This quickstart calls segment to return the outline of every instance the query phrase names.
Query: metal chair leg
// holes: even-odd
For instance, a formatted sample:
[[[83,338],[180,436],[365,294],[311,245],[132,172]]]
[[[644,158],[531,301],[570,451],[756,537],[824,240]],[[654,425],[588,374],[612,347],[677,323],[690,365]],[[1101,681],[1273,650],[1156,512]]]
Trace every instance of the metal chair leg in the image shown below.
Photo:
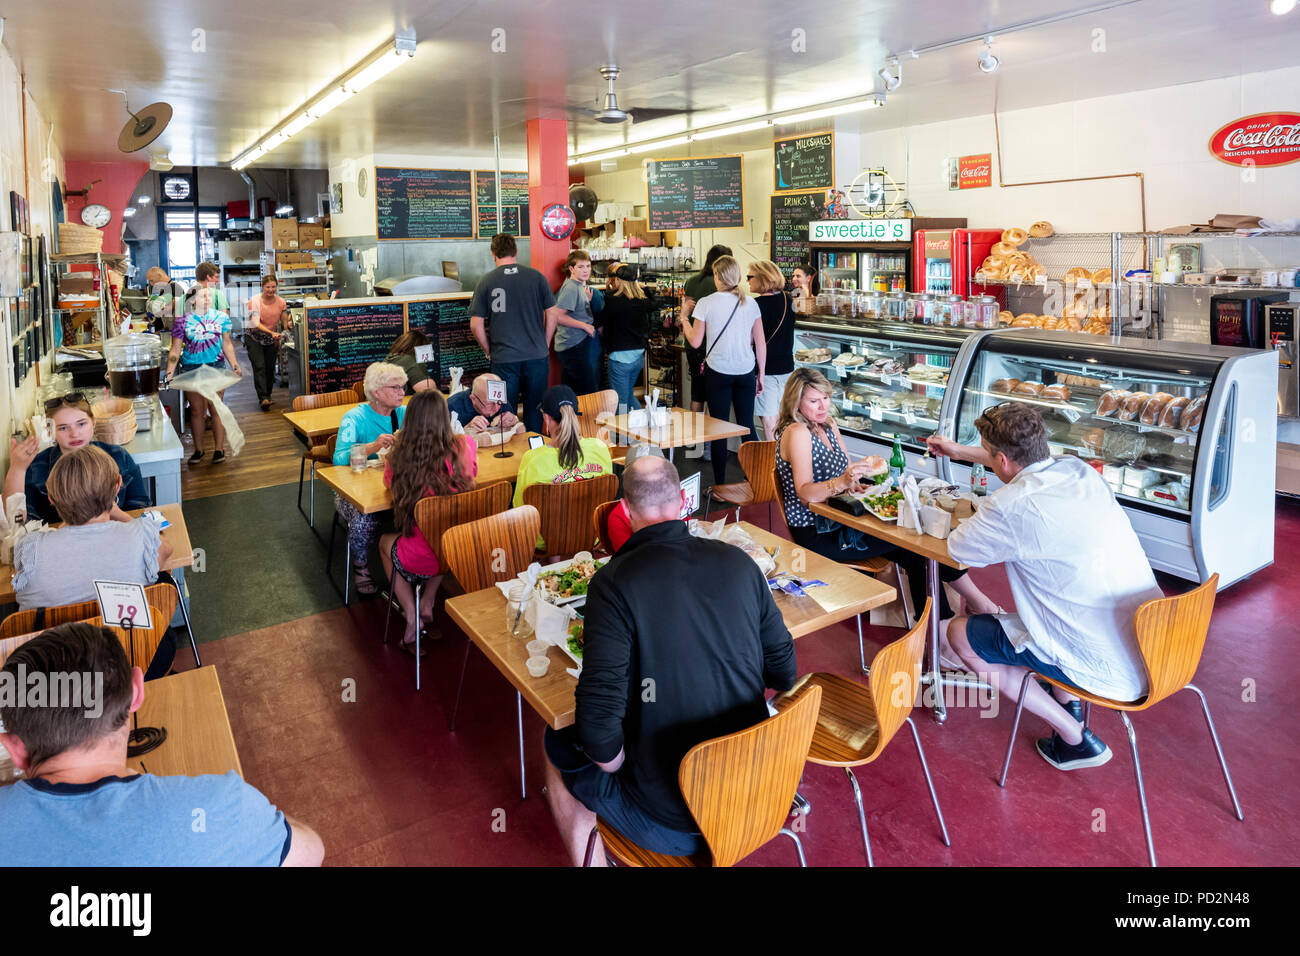
[[[794,843],[798,855],[799,865],[805,868],[807,867],[806,859],[802,847],[801,842],[796,834],[788,828],[782,828],[779,833],[789,837]]]
[[[521,799],[526,799],[526,783],[525,754],[522,719],[522,694],[517,691],[517,709],[520,757],[521,789]]]
[[[585,854],[582,866],[585,868],[590,867],[596,844],[599,834],[597,826],[593,826],[589,835]]]
[[[458,713],[469,654],[472,646],[472,642],[467,636],[466,644],[453,712],[449,724],[449,732],[455,732]]]
[[[773,502],[769,500],[768,504],[769,526],[769,532],[773,532],[774,528]]]
[[[188,608],[178,582],[173,574],[171,581],[177,594],[177,599],[181,609],[183,619],[189,636],[192,649],[195,657],[196,667],[202,666],[195,635]]]
[[[1235,810],[1236,818],[1240,821],[1244,821],[1244,816],[1237,798],[1220,744],[1210,714],[1204,694],[1195,685],[1189,684],[1185,688],[1192,690],[1200,700],[1203,711],[1228,789]]]
[[[315,490],[315,466],[316,462],[313,460],[310,467],[310,478],[309,499],[310,503],[309,526],[314,529],[314,512]]]
[[[1147,804],[1145,797],[1145,790],[1141,770],[1135,730],[1127,714],[1123,711],[1118,711],[1121,719],[1125,726],[1128,735],[1134,762],[1135,773],[1150,863],[1153,868],[1157,865]]]
[[[909,715],[905,720],[911,729],[923,771],[941,829],[943,840],[946,846],[951,846],[951,844],[932,780],[930,775],[917,728]]]
[[[388,598],[386,608],[385,626],[383,632],[383,643],[387,644],[390,626],[392,609],[395,602],[395,581],[397,573],[396,567],[394,567],[390,575],[388,591]]]
[[[1089,729],[1090,725],[1091,708],[1092,706],[1090,701],[1084,701],[1084,730]]]
[[[416,621],[415,656],[415,679],[416,691],[420,690],[421,667],[420,652],[421,623],[420,610],[420,601],[422,585],[418,583],[414,587],[415,617]]]
[[[844,770],[852,788],[859,817],[864,848],[868,867],[874,867],[873,863],[864,808],[860,789],[851,768],[845,766]]]
[[[304,482],[304,476],[308,459],[304,457],[300,459],[300,473],[297,500],[297,506],[299,511],[306,517],[306,514],[301,507],[301,501]]]
[[[905,629],[910,628],[912,620],[912,613],[910,605],[910,596],[907,588],[903,587],[903,573],[901,568],[895,563],[895,572],[896,580],[899,585],[899,594],[905,616]]]
[[[1018,699],[1016,714],[1010,736],[1004,763],[998,785],[1004,788],[1015,740],[1022,713],[1029,680],[1034,676],[1033,671],[1027,671],[1023,679]]]
[[[869,676],[870,670],[865,661],[865,655],[863,639],[862,623],[861,614],[859,613],[856,618],[858,639],[860,656],[860,664],[863,674]]]

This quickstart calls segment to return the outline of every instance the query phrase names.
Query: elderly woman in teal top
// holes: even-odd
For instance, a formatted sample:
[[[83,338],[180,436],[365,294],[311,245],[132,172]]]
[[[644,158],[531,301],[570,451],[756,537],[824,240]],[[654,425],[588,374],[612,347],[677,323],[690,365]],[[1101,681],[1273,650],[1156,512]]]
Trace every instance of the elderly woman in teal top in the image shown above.
[[[167,366],[168,380],[178,369],[183,374],[205,365],[233,371],[237,375],[243,376],[230,335],[231,321],[227,313],[215,308],[212,290],[206,287],[199,287],[195,295],[193,313],[176,317],[172,330],[171,346]],[[191,391],[188,395],[191,411],[190,418],[195,450],[189,460],[192,465],[199,462],[204,456],[205,420],[211,404],[200,395]],[[213,464],[224,461],[225,429],[214,408],[211,413],[214,436]],[[224,390],[217,396],[224,398]]]
[[[395,434],[401,426],[407,409],[403,405],[408,374],[400,367],[389,363],[374,363],[367,368],[363,382],[367,401],[354,407],[343,416],[337,436],[333,464],[348,465],[353,447],[363,447],[368,460],[392,447]],[[364,595],[373,595],[377,591],[369,566],[369,558],[380,529],[380,516],[363,514],[340,496],[335,495],[336,514],[348,525],[348,543],[357,591]]]

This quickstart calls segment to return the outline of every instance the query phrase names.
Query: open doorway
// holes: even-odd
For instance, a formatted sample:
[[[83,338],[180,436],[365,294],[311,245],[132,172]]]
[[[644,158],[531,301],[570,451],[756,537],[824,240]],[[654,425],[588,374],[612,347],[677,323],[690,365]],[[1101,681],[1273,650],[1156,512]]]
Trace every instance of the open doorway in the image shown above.
[[[212,233],[224,227],[224,210],[220,207],[200,207],[197,213],[197,233],[195,229],[195,210],[191,208],[182,210],[158,207],[159,220],[160,256],[164,263],[164,269],[172,279],[187,285],[194,281],[196,264],[203,261],[215,262],[217,257],[216,242]]]

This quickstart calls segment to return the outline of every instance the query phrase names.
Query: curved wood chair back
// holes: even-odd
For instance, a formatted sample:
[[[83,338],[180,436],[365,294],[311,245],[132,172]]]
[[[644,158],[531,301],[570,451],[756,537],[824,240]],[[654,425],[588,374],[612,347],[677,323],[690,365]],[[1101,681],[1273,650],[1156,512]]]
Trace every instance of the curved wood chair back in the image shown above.
[[[160,643],[171,619],[171,615],[164,616],[164,611],[150,604],[153,626],[148,629],[136,629],[134,635],[134,641],[130,640],[124,628],[108,627],[117,637],[132,666],[138,666],[146,670]],[[48,630],[48,626],[40,630],[16,636],[0,639],[0,666],[19,647]],[[94,617],[79,619],[91,624],[102,626],[102,619],[97,613]],[[134,657],[132,653],[132,643],[134,643]],[[70,620],[59,623],[72,623]]]
[[[292,401],[292,410],[296,412],[306,410],[350,404],[355,402],[355,393],[349,389],[336,391],[297,396]]]
[[[765,503],[777,500],[777,486],[775,471],[776,441],[749,441],[741,444],[738,453],[739,462],[752,490],[752,503]]]
[[[449,528],[442,535],[442,552],[447,568],[467,594],[488,588],[499,581],[512,579],[531,564],[540,525],[540,517],[535,507],[526,505]]]
[[[922,658],[928,633],[928,619],[933,610],[928,598],[915,626],[902,637],[880,649],[873,660],[868,681],[875,709],[878,729],[872,760],[880,754],[911,712],[920,689],[920,675]]]
[[[1134,614],[1134,626],[1150,685],[1149,693],[1134,710],[1142,710],[1183,689],[1192,681],[1198,667],[1207,636],[1217,592],[1218,574],[1214,573],[1200,586],[1184,594],[1147,601]]]
[[[355,383],[351,388],[357,402],[364,402],[367,400],[364,388],[364,380]]]
[[[597,416],[606,412],[617,413],[618,399],[617,392],[611,388],[599,391],[578,396],[579,425],[582,437],[604,437],[599,434],[602,427],[596,420]]]
[[[0,624],[0,639],[31,633],[37,633],[54,626],[65,623],[90,620],[99,616],[99,607],[97,601],[89,601],[46,608],[41,624],[36,624],[41,610],[34,608],[17,611],[7,616]],[[169,583],[156,583],[146,587],[145,591],[150,607],[158,609],[159,613],[165,615],[166,622],[170,622],[176,611],[177,597],[175,588]]]
[[[679,784],[685,800],[712,853],[714,866],[730,867],[776,836],[784,826],[808,756],[821,700],[821,687],[812,686],[784,711],[745,730],[703,742],[692,748],[683,758],[679,770]]]
[[[556,484],[539,483],[530,485],[524,489],[524,502],[537,508],[541,517],[541,535],[545,542],[546,553],[553,555],[567,555],[591,549],[596,542],[590,518],[597,504],[616,499],[618,491],[618,478],[611,473],[586,479]]]
[[[442,564],[441,550],[443,535],[449,528],[496,514],[506,510],[510,506],[511,490],[508,482],[497,481],[459,494],[427,497],[417,502],[415,509],[415,522]]]
[[[334,454],[335,454],[337,443],[337,433],[329,436],[325,444],[325,461],[332,464]]]
[[[606,554],[612,555],[614,552],[608,530],[609,515],[619,504],[619,500],[604,502],[596,506],[592,514],[593,523],[600,549]]]

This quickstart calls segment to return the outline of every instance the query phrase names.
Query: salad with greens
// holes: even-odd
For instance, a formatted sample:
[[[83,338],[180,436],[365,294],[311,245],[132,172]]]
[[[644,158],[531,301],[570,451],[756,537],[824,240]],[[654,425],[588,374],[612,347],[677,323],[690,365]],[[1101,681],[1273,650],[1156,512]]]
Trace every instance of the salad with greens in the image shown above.
[[[568,598],[587,595],[590,580],[596,571],[606,563],[606,561],[574,561],[567,568],[540,573],[537,581],[544,589],[547,597]]]
[[[877,516],[883,518],[897,518],[899,504],[903,497],[902,492],[896,489],[882,494],[867,496],[863,499],[868,509]]]
[[[580,661],[583,657],[584,643],[584,621],[579,619],[570,625],[566,642],[569,651],[574,657]]]

